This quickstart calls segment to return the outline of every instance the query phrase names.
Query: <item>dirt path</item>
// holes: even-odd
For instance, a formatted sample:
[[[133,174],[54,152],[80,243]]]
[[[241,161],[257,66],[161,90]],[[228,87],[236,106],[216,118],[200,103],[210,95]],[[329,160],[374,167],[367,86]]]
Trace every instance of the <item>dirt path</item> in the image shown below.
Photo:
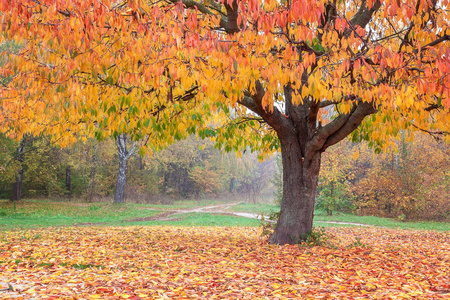
[[[180,210],[166,211],[159,215],[153,217],[141,218],[137,218],[126,221],[132,222],[145,221],[173,221],[178,219],[172,217],[180,214],[193,213],[207,213],[222,214],[231,215],[248,218],[257,219],[261,219],[262,215],[253,213],[237,212],[229,211],[230,208],[238,204],[239,203],[228,203],[226,204],[218,205],[202,207],[186,210]],[[365,226],[373,226],[369,225],[360,223],[349,222],[331,221],[313,221],[317,223],[340,224],[344,225]],[[268,216],[264,216],[264,220],[268,220]]]

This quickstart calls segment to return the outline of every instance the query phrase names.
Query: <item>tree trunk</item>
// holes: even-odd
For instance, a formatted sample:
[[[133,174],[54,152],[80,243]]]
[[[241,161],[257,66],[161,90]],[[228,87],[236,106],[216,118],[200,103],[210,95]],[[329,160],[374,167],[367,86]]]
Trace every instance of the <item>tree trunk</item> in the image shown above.
[[[14,181],[13,187],[11,199],[11,201],[17,201],[21,200],[22,187],[23,183],[23,168],[21,167],[18,171],[15,182]]]
[[[275,244],[295,244],[305,239],[307,234],[312,231],[315,198],[320,167],[321,152],[317,152],[313,155],[312,160],[305,164],[301,151],[299,136],[292,135],[287,137],[280,137],[283,169],[283,196],[281,204],[281,209],[278,221],[274,232],[270,238],[269,242]]]
[[[70,166],[67,166],[66,169],[65,186],[66,191],[67,195],[71,196],[71,171]]]
[[[100,152],[100,148],[99,150],[101,144],[99,142],[98,146],[94,144],[93,148],[92,149],[93,153],[92,158],[92,163],[89,176],[89,183],[87,189],[86,197],[87,202],[91,202],[93,201],[96,194],[96,183],[97,165],[99,164],[99,160],[98,157]]]
[[[139,158],[138,162],[139,166],[139,170],[144,170],[145,166],[145,163],[142,157],[142,156],[139,155],[138,159]]]
[[[116,186],[114,201],[114,203],[124,203],[125,201],[125,196],[126,176],[128,164],[128,160],[122,159],[124,158],[119,157],[119,163],[118,176]]]
[[[17,160],[18,160],[20,164],[20,168],[16,177],[16,179],[13,185],[12,193],[11,197],[11,201],[19,201],[21,198],[22,189],[23,181],[23,175],[24,169],[23,171],[24,154],[25,144],[26,146],[25,136],[21,141],[17,149]]]
[[[125,194],[126,180],[127,168],[129,159],[133,156],[136,149],[136,143],[133,144],[132,148],[128,152],[126,143],[127,139],[127,134],[122,134],[117,137],[116,143],[118,148],[119,162],[118,176],[117,181],[114,199],[114,203],[125,203]]]

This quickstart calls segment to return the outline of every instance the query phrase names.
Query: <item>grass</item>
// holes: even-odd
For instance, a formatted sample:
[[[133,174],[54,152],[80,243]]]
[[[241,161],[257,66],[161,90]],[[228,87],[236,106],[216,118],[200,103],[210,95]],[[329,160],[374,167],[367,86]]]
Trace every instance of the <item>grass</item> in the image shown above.
[[[253,219],[224,214],[198,213],[175,214],[168,216],[168,220],[152,221],[147,219],[172,210],[191,209],[197,207],[223,204],[223,202],[208,200],[197,201],[193,200],[177,201],[170,205],[148,204],[135,204],[131,203],[115,204],[102,202],[94,203],[60,202],[45,200],[30,200],[26,199],[17,203],[15,211],[12,203],[7,200],[0,200],[0,230],[27,229],[41,227],[54,227],[80,225],[120,226],[141,225],[208,226],[258,226],[261,221]],[[336,212],[331,216],[320,210],[316,210],[314,220],[315,226],[333,227],[338,226],[350,226],[341,224],[323,223],[327,222],[341,222],[356,223],[393,228],[450,231],[450,223],[438,222],[404,222],[392,219],[369,216],[359,216],[340,212]],[[268,215],[271,211],[279,211],[279,206],[272,204],[252,204],[240,203],[228,209],[229,212],[243,212]],[[139,218],[147,218],[142,220],[131,221]]]
[[[372,216],[362,216],[346,213],[338,212],[334,212],[332,216],[327,216],[324,211],[316,210],[314,220],[320,225],[325,224],[316,221],[350,222],[348,223],[360,223],[369,225],[385,227],[392,228],[411,229],[422,230],[429,230],[450,231],[450,222],[438,222],[424,221],[416,222],[406,221],[406,222],[388,218],[384,218]]]
[[[180,221],[167,222],[163,221],[129,222],[131,219],[152,217],[168,210],[178,210],[191,209],[197,207],[207,206],[224,203],[213,200],[199,200],[201,201],[189,200],[177,201],[170,205],[156,204],[135,204],[131,203],[115,204],[102,202],[92,203],[70,202],[62,202],[45,200],[25,199],[16,203],[16,210],[10,200],[0,200],[0,230],[27,229],[42,227],[55,227],[77,225],[127,226],[135,224],[146,225],[152,225],[169,224],[184,226],[255,226],[259,224],[257,220],[254,220],[231,216],[222,215],[214,216],[210,214],[194,213],[192,214],[180,215]]]
[[[0,228],[8,230],[13,229],[23,229],[54,226],[54,227],[72,225],[87,223],[104,223],[108,225],[118,225],[125,220],[137,217],[145,217],[157,214],[158,211],[150,209],[142,209],[141,206],[133,204],[116,204],[98,203],[83,205],[80,204],[74,205],[68,203],[31,201],[23,200],[17,204],[17,208],[15,211],[11,204],[4,201],[0,202]]]
[[[254,213],[267,215],[274,211],[279,211],[280,208],[279,205],[271,204],[252,204],[240,203],[230,208],[229,211],[238,212]]]
[[[327,216],[325,211],[319,210],[315,210],[314,225],[317,226],[329,227],[344,226],[352,226],[343,224],[323,223],[326,222],[336,222],[357,223],[383,227],[422,230],[429,230],[450,231],[450,222],[432,222],[428,221],[412,222],[406,222],[388,218],[383,218],[372,216],[362,216],[346,213],[338,212],[334,212],[332,216]],[[244,212],[268,215],[272,212],[279,211],[280,207],[274,204],[252,204],[240,203],[230,208],[230,211],[239,212]]]

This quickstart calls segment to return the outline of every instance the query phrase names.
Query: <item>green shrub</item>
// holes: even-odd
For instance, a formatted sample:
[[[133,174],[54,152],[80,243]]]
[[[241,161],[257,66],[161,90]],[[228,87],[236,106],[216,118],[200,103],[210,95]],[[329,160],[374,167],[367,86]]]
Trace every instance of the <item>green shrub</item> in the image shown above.
[[[340,183],[329,184],[322,184],[318,189],[318,193],[316,198],[315,207],[322,210],[326,211],[328,216],[332,215],[334,211],[353,211],[353,204],[351,193],[347,192],[347,188],[346,184]]]

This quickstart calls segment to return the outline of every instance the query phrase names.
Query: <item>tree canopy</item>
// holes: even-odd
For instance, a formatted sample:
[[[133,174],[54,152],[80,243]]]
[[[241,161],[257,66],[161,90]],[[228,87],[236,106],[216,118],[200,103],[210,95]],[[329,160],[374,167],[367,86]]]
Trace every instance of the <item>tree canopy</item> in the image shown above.
[[[151,133],[155,135],[169,127],[163,139],[180,136],[207,111],[221,105],[234,106],[238,114],[248,115],[248,109],[254,111],[276,130],[291,120],[295,122],[303,103],[310,102],[312,118],[326,124],[324,107],[334,104],[336,113],[342,116],[316,132],[316,139],[323,141],[316,146],[324,150],[354,130],[350,123],[358,122],[374,108],[379,112],[365,123],[366,134],[379,141],[387,133],[397,133],[399,128],[413,127],[434,132],[448,131],[449,88],[449,20],[448,1],[265,1],[261,3],[255,0],[214,2],[208,1],[176,1],[172,3],[144,1],[55,1],[2,1],[2,38],[15,41],[24,46],[19,54],[5,51],[9,62],[1,71],[4,76],[14,76],[12,82],[2,87],[2,127],[22,133],[45,131],[71,140],[74,132],[88,132],[102,137],[127,131],[138,137]],[[176,122],[169,122],[181,110],[190,112]],[[392,130],[374,130],[389,123]],[[290,88],[293,92],[286,96],[285,88]],[[277,102],[284,102],[284,112],[280,107]]]

